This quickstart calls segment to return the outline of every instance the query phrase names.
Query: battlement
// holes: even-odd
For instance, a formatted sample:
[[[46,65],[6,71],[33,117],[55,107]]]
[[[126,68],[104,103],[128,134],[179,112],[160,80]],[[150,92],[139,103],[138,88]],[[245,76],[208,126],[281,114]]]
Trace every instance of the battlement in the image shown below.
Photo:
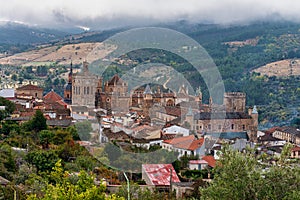
[[[246,97],[246,94],[242,92],[226,92],[224,95],[224,97]]]
[[[241,92],[228,92],[224,94],[224,100],[223,104],[225,105],[227,113],[228,112],[245,112],[246,98],[246,94]]]

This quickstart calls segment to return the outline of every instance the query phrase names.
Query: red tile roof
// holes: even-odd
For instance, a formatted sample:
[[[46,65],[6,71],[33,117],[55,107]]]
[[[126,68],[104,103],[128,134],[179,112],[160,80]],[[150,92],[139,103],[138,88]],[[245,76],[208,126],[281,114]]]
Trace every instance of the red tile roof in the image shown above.
[[[202,159],[203,160],[207,161],[209,166],[211,167],[215,167],[216,165],[216,161],[214,157],[209,155],[207,156],[203,156]]]
[[[290,150],[294,152],[296,151],[300,151],[300,146],[295,146],[297,147],[294,147]]]
[[[19,90],[34,90],[43,91],[43,89],[37,86],[31,84],[27,84],[29,85],[22,86],[16,89]]]
[[[281,129],[280,128],[280,127],[275,126],[277,127],[273,127],[265,131],[264,131],[266,135],[269,134],[271,134],[277,130]]]
[[[189,164],[208,164],[208,162],[204,160],[191,160],[190,159]]]
[[[55,92],[53,90],[49,92],[44,96],[44,99],[51,100],[55,102],[63,100],[63,98]]]
[[[192,135],[190,135],[188,136],[175,138],[170,140],[165,140],[164,143],[173,144],[181,143],[181,142],[193,140],[194,138],[194,136]]]
[[[152,183],[153,185],[160,186],[169,186],[170,184],[170,172],[172,169],[172,182],[180,182],[180,181],[172,165],[170,164],[143,164],[142,166],[143,172],[145,172]]]
[[[180,137],[169,140],[165,140],[164,143],[167,143],[172,145],[173,147],[193,151],[199,148],[203,145],[204,141],[204,138],[197,139],[196,140],[194,135],[192,135],[188,136]]]
[[[187,149],[193,151],[199,148],[203,145],[204,141],[204,138],[199,138],[201,139],[193,140],[192,142]]]
[[[121,84],[125,82],[117,75],[119,74],[115,74],[108,82],[108,85]]]

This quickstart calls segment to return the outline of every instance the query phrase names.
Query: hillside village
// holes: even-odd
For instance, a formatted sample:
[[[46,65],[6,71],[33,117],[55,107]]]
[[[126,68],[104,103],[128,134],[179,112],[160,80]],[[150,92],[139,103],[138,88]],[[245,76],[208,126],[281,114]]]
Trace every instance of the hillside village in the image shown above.
[[[7,132],[1,132],[1,142],[4,142],[14,130],[12,124],[25,127],[37,118],[38,112],[43,113],[40,117],[45,119],[46,126],[34,132],[38,134],[45,129],[52,131],[56,138],[61,137],[61,143],[50,140],[33,140],[36,148],[46,152],[56,148],[54,144],[66,144],[65,148],[75,148],[73,142],[84,148],[95,158],[107,167],[105,170],[112,171],[110,176],[99,174],[97,181],[104,181],[108,191],[112,192],[118,190],[125,179],[112,170],[113,167],[126,172],[141,174],[141,176],[131,177],[132,181],[144,183],[139,187],[166,192],[174,191],[175,199],[192,196],[197,187],[197,177],[208,183],[213,181],[213,169],[218,165],[218,161],[222,156],[222,149],[229,145],[232,149],[243,152],[249,148],[253,148],[257,157],[265,157],[261,161],[267,166],[276,163],[286,144],[292,144],[287,157],[300,161],[300,130],[295,127],[273,127],[268,130],[258,130],[258,119],[259,111],[256,106],[246,107],[246,95],[252,95],[239,92],[228,92],[224,93],[223,105],[216,104],[211,97],[208,104],[202,102],[202,93],[199,89],[196,94],[189,94],[187,87],[183,85],[176,91],[165,90],[161,85],[143,85],[133,91],[128,91],[128,84],[117,73],[106,82],[102,77],[89,73],[88,62],[83,62],[82,66],[75,72],[72,63],[66,67],[67,75],[65,82],[63,95],[57,94],[54,89],[45,94],[44,89],[37,84],[30,82],[16,88],[5,88],[0,91],[0,96],[15,105],[15,109],[5,113],[7,106],[1,104],[1,109],[5,114],[2,121],[2,128],[7,127]],[[12,151],[31,155],[31,144],[21,141],[10,142]],[[158,152],[156,158],[140,157],[130,157],[130,153],[140,153]],[[67,134],[71,127],[76,127],[79,134],[71,139],[59,134]],[[66,163],[76,162],[77,157],[71,153],[64,158]],[[9,175],[0,178],[1,185],[10,185]],[[25,182],[17,187],[22,191],[27,190]],[[129,151],[129,155],[120,153]],[[97,170],[96,165],[92,170]],[[117,150],[112,150],[112,146]]]

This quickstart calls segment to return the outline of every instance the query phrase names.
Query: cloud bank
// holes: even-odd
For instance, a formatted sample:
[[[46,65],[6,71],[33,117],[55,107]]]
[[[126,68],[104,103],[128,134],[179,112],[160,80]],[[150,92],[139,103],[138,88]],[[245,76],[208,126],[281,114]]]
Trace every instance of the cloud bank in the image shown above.
[[[300,21],[300,1],[290,0],[263,0],[265,1],[257,0],[42,0],[9,0],[0,0],[0,20],[20,21],[26,23],[52,27],[59,26],[84,26],[98,28],[112,27],[126,25],[133,25],[172,22],[172,21],[185,20],[198,23],[205,22],[221,24],[226,24],[245,23],[256,20],[272,18],[278,18],[287,20]]]

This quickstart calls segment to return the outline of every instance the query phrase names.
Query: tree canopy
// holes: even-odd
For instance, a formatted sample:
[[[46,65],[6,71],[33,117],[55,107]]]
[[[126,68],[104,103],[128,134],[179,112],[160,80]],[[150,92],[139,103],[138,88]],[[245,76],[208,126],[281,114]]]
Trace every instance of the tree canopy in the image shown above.
[[[212,182],[208,187],[201,190],[202,199],[213,199],[217,200],[222,199],[234,200],[243,199],[262,199],[266,200],[277,199],[286,199],[284,200],[300,199],[300,168],[287,163],[286,154],[290,149],[286,146],[277,164],[266,168],[260,164],[252,151],[248,151],[243,153],[226,148],[222,153],[221,159],[215,170],[214,178]]]

